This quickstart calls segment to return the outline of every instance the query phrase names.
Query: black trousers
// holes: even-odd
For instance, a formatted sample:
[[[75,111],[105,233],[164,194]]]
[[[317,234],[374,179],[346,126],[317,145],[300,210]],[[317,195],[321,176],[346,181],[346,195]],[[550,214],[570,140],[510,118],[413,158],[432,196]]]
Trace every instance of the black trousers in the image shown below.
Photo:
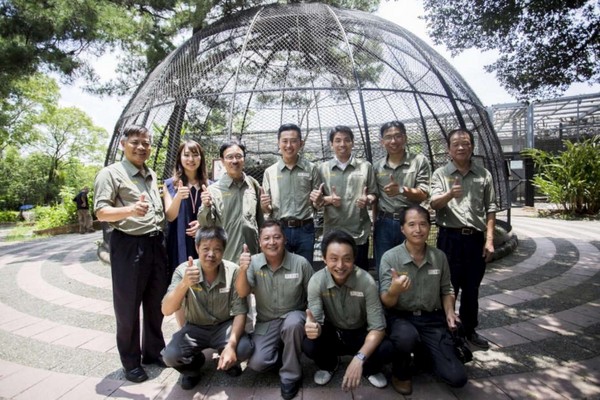
[[[165,346],[162,330],[163,315],[161,311],[161,303],[169,283],[166,250],[164,244],[164,237],[162,233],[153,237],[128,235],[115,229],[111,234],[110,245],[110,250],[114,308],[116,319],[116,336],[117,346],[123,367],[128,370],[138,366],[143,362],[153,362],[160,356],[160,352]],[[140,347],[140,304],[143,310],[143,328]]]
[[[479,288],[485,273],[486,265],[483,255],[484,239],[484,232],[478,232],[468,235],[464,235],[458,230],[448,229],[440,227],[436,246],[446,254],[451,272],[451,280],[457,299],[460,292],[460,304],[459,315],[467,335],[473,333],[478,324],[478,306]]]

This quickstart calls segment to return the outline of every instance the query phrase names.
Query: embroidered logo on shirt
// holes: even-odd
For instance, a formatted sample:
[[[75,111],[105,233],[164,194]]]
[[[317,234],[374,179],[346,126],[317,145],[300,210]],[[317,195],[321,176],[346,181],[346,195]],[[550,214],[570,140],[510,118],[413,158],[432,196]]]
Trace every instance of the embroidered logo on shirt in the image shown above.
[[[364,293],[359,291],[350,291],[350,296],[359,297],[364,297]]]
[[[284,275],[285,280],[286,279],[295,279],[299,278],[299,273],[288,273]]]
[[[438,275],[440,274],[440,270],[438,269],[430,269],[432,270],[428,270],[428,275]]]

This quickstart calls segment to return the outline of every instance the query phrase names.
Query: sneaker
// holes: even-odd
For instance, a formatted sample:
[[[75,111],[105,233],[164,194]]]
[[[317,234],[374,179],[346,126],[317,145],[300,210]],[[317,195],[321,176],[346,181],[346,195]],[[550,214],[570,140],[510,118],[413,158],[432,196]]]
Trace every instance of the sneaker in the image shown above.
[[[468,335],[467,336],[467,340],[469,344],[480,349],[484,350],[488,350],[490,346],[489,347],[489,342],[481,336],[475,332],[472,333]]]
[[[318,385],[325,385],[330,382],[333,376],[334,372],[334,371],[319,370],[315,372],[314,377],[314,382]]]
[[[190,390],[194,388],[200,381],[201,379],[200,375],[196,376],[182,375],[181,380],[181,388],[184,390]]]
[[[377,388],[385,388],[387,385],[387,380],[383,373],[376,373],[378,374],[368,375],[367,379],[371,385]]]

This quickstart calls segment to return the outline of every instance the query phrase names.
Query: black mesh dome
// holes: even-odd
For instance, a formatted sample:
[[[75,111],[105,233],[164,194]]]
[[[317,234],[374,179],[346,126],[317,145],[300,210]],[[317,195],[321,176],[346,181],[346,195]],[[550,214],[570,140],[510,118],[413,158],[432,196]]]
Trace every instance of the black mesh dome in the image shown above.
[[[304,153],[308,159],[317,162],[331,158],[327,130],[336,125],[348,125],[355,134],[354,154],[374,162],[385,154],[379,139],[379,126],[391,120],[400,120],[407,125],[409,151],[426,155],[435,169],[448,160],[445,138],[447,131],[463,126],[475,133],[475,154],[492,173],[500,207],[509,208],[506,171],[501,148],[485,109],[477,97],[451,65],[426,44],[408,31],[388,21],[366,12],[345,10],[316,3],[273,5],[251,9],[214,24],[198,33],[167,57],[146,79],[129,102],[116,125],[106,162],[110,165],[117,157],[119,135],[124,127],[131,124],[145,125],[154,134],[153,155],[150,163],[163,178],[170,176],[177,147],[183,139],[197,139],[213,157],[220,143],[231,137],[238,137],[247,147],[246,171],[261,181],[263,169],[274,162],[278,153],[276,131],[281,123],[295,123],[301,126],[306,143]]]

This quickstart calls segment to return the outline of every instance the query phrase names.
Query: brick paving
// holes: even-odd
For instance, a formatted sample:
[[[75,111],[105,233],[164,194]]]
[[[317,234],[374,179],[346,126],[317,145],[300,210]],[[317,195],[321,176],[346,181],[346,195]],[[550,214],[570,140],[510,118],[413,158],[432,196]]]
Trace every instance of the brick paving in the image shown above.
[[[149,380],[138,385],[124,380],[114,342],[114,321],[111,298],[110,268],[98,261],[95,253],[100,233],[86,235],[72,234],[18,243],[2,242],[0,234],[0,399],[144,399],[280,399],[277,372],[259,374],[247,369],[238,379],[215,371],[215,361],[206,362],[200,384],[193,391],[183,391],[177,383],[179,374],[175,370],[148,366]],[[515,252],[489,265],[481,288],[479,332],[492,343],[488,352],[476,351],[472,362],[467,365],[470,381],[463,389],[452,389],[427,373],[414,377],[412,399],[600,399],[600,222],[563,221],[532,218],[517,210],[511,223],[520,243]],[[304,360],[305,385],[296,399],[402,399],[390,386],[384,389],[374,389],[365,381],[355,392],[345,393],[340,388],[342,374],[340,370],[329,385],[319,388],[311,381],[315,368],[309,360]],[[163,327],[167,341],[177,328],[173,317],[165,319]]]

